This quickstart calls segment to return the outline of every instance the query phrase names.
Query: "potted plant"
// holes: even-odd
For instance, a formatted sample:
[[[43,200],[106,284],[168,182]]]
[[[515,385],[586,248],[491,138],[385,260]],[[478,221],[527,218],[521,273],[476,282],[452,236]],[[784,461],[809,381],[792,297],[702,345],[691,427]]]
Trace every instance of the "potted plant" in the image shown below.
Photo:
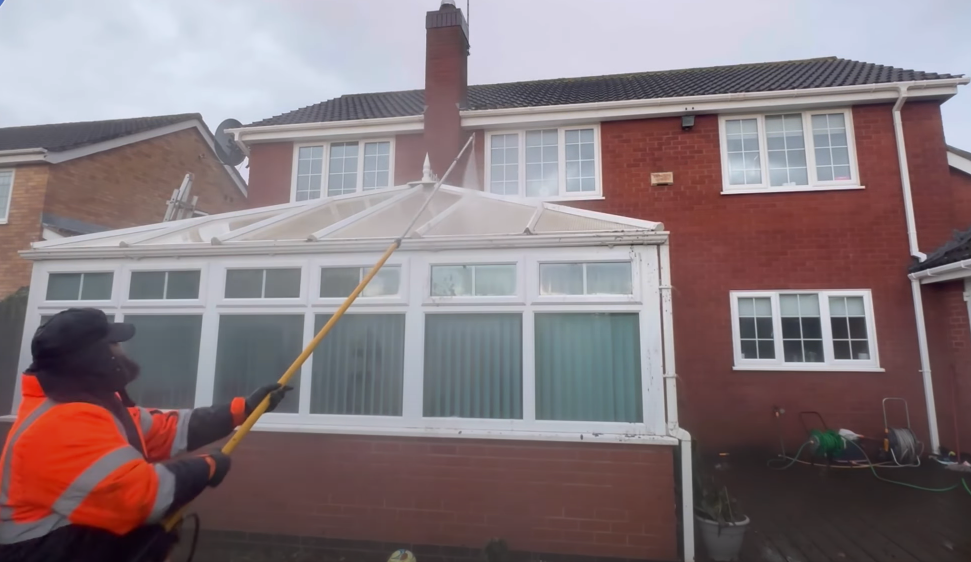
[[[741,512],[734,497],[729,494],[727,487],[716,485],[713,478],[704,478],[698,477],[695,493],[696,502],[695,515],[701,537],[710,558],[717,562],[728,562],[738,560],[742,546],[745,532],[750,520]]]

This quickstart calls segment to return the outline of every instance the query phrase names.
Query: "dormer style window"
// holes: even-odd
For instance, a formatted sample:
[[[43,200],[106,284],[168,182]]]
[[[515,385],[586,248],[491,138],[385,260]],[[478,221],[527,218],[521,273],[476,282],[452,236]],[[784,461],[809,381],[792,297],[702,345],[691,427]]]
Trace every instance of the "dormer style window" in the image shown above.
[[[580,126],[512,131],[497,131],[488,134],[485,152],[486,165],[485,176],[487,192],[502,195],[548,199],[572,199],[599,198],[602,193],[599,150],[599,125]]]
[[[724,194],[861,188],[857,168],[851,110],[824,110],[762,115],[726,116],[720,117],[720,129]]]
[[[294,151],[294,171],[291,190],[291,201],[301,201],[336,196],[389,187],[393,184],[393,140],[367,140],[361,141],[297,144]]]

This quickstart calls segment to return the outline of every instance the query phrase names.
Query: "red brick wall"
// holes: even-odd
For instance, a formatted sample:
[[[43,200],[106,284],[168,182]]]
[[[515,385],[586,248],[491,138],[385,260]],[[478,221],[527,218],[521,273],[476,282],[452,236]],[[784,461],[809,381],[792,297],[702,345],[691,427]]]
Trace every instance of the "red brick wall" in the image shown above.
[[[394,168],[394,185],[403,185],[409,182],[421,180],[423,164],[426,153],[423,133],[399,135],[395,138],[394,151],[395,155]]]
[[[15,168],[11,202],[7,224],[0,224],[0,300],[21,287],[29,285],[31,267],[29,262],[20,258],[18,252],[29,248],[31,242],[39,240],[41,236],[41,218],[48,181],[48,164],[19,166]]]
[[[971,452],[971,396],[971,325],[968,318],[967,304],[964,300],[964,280],[924,285],[923,297],[926,322],[939,430],[942,445],[953,450],[960,446],[964,451]]]
[[[905,140],[920,250],[926,253],[931,252],[949,239],[956,224],[956,214],[952,201],[951,179],[949,170],[940,105],[934,102],[910,102],[903,107],[903,116]]]
[[[954,211],[955,221],[955,228],[961,230],[965,230],[971,226],[971,175],[965,173],[951,168],[949,175],[951,190],[951,205]]]
[[[293,155],[293,143],[285,142],[283,143],[257,144],[250,147],[248,184],[249,188],[249,207],[254,208],[290,202],[292,179]]]
[[[491,537],[504,537],[513,550],[673,561],[677,553],[677,541],[672,448],[660,446],[570,444],[525,442],[365,437],[311,434],[253,433],[234,456],[233,471],[218,490],[206,494],[198,506],[207,529],[453,546],[480,547]]]
[[[774,407],[785,408],[783,428],[792,445],[805,439],[796,414],[803,410],[821,410],[829,425],[871,434],[881,430],[880,401],[885,396],[903,396],[909,400],[916,431],[926,439],[926,423],[909,282],[906,276],[908,249],[890,104],[853,108],[860,177],[866,190],[722,196],[717,116],[699,116],[692,131],[681,131],[680,117],[603,123],[601,128],[605,200],[582,204],[586,208],[663,222],[671,233],[676,348],[684,426],[710,447],[773,446],[779,440],[772,413]],[[729,294],[730,290],[787,289],[840,289],[867,288],[872,289],[882,373],[788,372],[734,372]],[[924,142],[935,142],[939,130],[914,122],[934,113],[917,103],[906,106],[907,145],[916,157],[911,164],[912,175],[938,178],[940,161],[918,149]],[[650,172],[674,172],[674,186],[650,187]],[[924,180],[914,182],[914,190],[933,189]],[[927,221],[938,220],[924,207],[920,211]]]
[[[245,198],[232,181],[222,165],[197,130],[188,129],[51,166],[45,212],[113,228],[120,228],[162,222],[171,193],[180,186],[186,173],[194,173],[191,195],[199,197],[198,208],[206,213],[216,213],[245,208]]]

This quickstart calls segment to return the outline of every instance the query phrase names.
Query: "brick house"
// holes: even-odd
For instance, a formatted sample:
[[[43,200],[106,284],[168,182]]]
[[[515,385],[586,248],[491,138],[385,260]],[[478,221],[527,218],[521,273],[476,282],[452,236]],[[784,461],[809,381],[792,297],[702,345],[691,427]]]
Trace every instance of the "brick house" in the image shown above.
[[[206,528],[221,545],[331,548],[346,552],[414,545],[419,558],[471,559],[487,537],[505,537],[513,549],[550,559],[565,555],[646,560],[694,559],[689,455],[692,436],[710,449],[776,449],[780,436],[794,447],[806,439],[797,414],[818,410],[830,425],[876,436],[884,429],[880,402],[887,396],[907,398],[914,432],[930,448],[953,445],[968,420],[955,420],[948,383],[967,389],[971,330],[961,282],[969,237],[947,241],[970,222],[967,155],[945,145],[940,108],[969,79],[834,58],[488,85],[468,85],[469,41],[463,13],[448,2],[426,14],[426,70],[424,90],[346,95],[245,126],[234,133],[250,156],[249,209],[175,226],[158,225],[79,237],[77,245],[41,241],[23,255],[34,261],[28,327],[66,304],[43,296],[64,270],[89,273],[95,264],[121,278],[121,289],[95,306],[185,339],[180,348],[193,350],[184,365],[150,347],[135,350],[168,366],[140,390],[160,408],[207,404],[284,369],[412,216],[431,179],[458,163],[377,286],[369,289],[302,371],[295,399],[280,412],[266,417],[239,452],[229,481],[200,502]],[[170,301],[164,290],[153,297],[153,314],[171,316],[151,326],[138,293],[187,269],[194,276],[190,295]]]

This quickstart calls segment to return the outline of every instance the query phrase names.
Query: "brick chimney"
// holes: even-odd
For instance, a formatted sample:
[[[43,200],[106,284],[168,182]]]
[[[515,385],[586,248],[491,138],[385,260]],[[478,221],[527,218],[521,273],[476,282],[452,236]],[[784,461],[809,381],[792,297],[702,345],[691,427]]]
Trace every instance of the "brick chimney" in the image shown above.
[[[467,106],[467,74],[469,47],[467,22],[461,11],[454,4],[454,0],[443,0],[440,9],[426,13],[426,40],[424,142],[434,173],[441,177],[458,154],[464,142],[459,111]]]

